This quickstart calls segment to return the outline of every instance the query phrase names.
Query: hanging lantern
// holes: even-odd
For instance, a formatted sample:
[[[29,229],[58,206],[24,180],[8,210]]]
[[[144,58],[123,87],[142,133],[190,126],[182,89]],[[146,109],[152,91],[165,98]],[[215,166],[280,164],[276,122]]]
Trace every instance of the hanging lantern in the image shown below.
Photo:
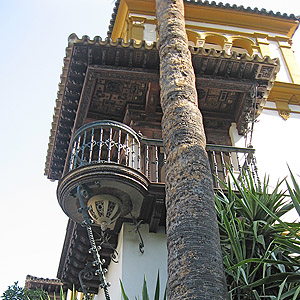
[[[87,204],[89,214],[96,224],[100,225],[103,231],[120,216],[122,206],[122,202],[116,197],[112,195],[108,194],[102,194],[100,195],[96,195],[90,198]]]

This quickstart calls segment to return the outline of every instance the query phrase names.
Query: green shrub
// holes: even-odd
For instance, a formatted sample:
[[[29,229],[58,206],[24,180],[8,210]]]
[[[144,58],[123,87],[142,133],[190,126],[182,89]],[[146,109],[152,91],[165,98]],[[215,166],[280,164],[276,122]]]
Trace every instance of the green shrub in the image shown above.
[[[293,177],[294,188],[287,186],[293,203],[289,200],[289,196],[279,190],[283,182],[278,183],[271,193],[269,190],[268,179],[265,179],[261,187],[255,184],[251,174],[248,174],[241,183],[232,176],[237,191],[233,191],[230,183],[227,185],[223,184],[224,188],[215,195],[216,206],[219,224],[221,244],[230,299],[242,300],[255,299],[300,299],[300,250],[299,223],[281,221],[281,217],[294,208],[299,201],[299,187]]]

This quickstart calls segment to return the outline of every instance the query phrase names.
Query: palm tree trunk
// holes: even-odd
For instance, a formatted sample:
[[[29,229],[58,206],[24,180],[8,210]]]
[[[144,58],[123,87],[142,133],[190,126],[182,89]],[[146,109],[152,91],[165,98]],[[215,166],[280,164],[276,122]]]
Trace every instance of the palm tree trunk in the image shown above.
[[[185,28],[183,0],[156,0],[157,17],[159,37],[161,103],[163,113],[162,128],[164,144],[167,158],[166,167],[167,244],[168,250],[168,299],[172,300],[179,299],[227,299],[227,294],[224,276],[217,221],[214,203],[214,197],[212,183],[212,177],[206,151],[206,140],[202,122],[202,116],[198,108],[197,94],[195,86],[195,76],[191,61],[191,55],[187,45],[187,38]]]

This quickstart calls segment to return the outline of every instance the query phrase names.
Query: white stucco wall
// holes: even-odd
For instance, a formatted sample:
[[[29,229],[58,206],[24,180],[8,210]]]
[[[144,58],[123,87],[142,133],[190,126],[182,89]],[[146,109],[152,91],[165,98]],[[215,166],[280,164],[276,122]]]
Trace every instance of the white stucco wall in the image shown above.
[[[253,143],[252,143],[256,150],[256,155],[259,165],[260,174],[269,174],[273,177],[282,179],[289,174],[287,164],[290,166],[294,173],[300,174],[300,161],[299,157],[300,141],[299,128],[300,130],[300,114],[291,113],[289,119],[285,120],[279,116],[277,111],[269,110],[264,110],[259,118],[259,122],[255,124],[255,127],[253,135]]]
[[[279,81],[283,82],[292,83],[292,80],[288,69],[282,53],[277,41],[269,41],[269,46],[271,54],[271,58],[273,59],[275,58],[279,58],[280,62],[280,69],[276,77],[276,80]]]
[[[276,110],[264,109],[262,113],[258,118],[258,122],[254,126],[252,144],[255,150],[255,156],[257,161],[258,172],[262,182],[265,175],[269,176],[269,180],[270,192],[273,186],[274,188],[278,181],[287,177],[289,181],[289,171],[287,165],[289,165],[300,184],[300,136],[299,132],[300,128],[300,113],[291,113],[289,118],[285,120],[280,116]],[[235,124],[231,128],[231,135],[234,145],[238,147],[245,147],[245,139],[241,136],[238,135]],[[284,216],[284,220],[295,221],[300,219],[296,211],[295,210]],[[300,107],[295,105],[289,105],[290,109],[296,112],[300,112]],[[275,103],[267,102],[266,106],[270,108],[275,108]],[[284,182],[281,186],[283,191],[286,190],[286,185]]]
[[[129,299],[135,299],[135,297],[141,297],[144,276],[146,276],[148,291],[151,300],[154,298],[154,291],[156,283],[158,269],[160,274],[161,296],[162,297],[166,286],[167,274],[167,260],[166,237],[164,228],[159,228],[157,233],[149,233],[149,226],[144,224],[139,228],[145,245],[143,255],[139,250],[139,243],[140,241],[138,235],[134,230],[134,226],[131,224],[124,223],[119,235],[118,249],[117,250],[119,254],[117,265],[111,261],[106,278],[112,285],[109,289],[111,299],[116,300],[122,300],[119,280],[121,279],[127,295],[128,295]],[[96,300],[104,300],[103,291],[100,291]]]
[[[157,38],[156,37],[157,33],[156,35],[156,25],[154,24],[146,24],[148,23],[144,24],[144,39],[147,43],[151,43],[155,41],[156,41]]]
[[[289,119],[285,120],[280,116],[276,110],[272,110],[264,109],[254,126],[252,144],[255,149],[255,155],[257,160],[259,175],[263,178],[265,174],[271,176],[271,181],[272,185],[275,185],[278,179],[282,179],[289,174],[287,163],[295,174],[300,174],[300,159],[299,155],[300,143],[300,136],[299,132],[300,128],[300,113],[291,113]],[[231,130],[231,135],[234,145],[238,147],[245,147],[245,139],[238,134],[234,123]],[[289,106],[293,111],[300,110],[298,106]],[[271,108],[273,103],[268,102],[267,105]]]

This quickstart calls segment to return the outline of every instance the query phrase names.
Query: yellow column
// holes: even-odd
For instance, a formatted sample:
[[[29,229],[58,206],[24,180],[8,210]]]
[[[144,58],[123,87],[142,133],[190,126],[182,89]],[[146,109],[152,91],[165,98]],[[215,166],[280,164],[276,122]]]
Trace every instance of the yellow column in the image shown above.
[[[230,42],[225,42],[224,44],[223,51],[224,49],[226,53],[228,54],[232,53],[231,52],[232,43]]]
[[[128,19],[130,20],[129,37],[130,39],[134,39],[138,41],[142,41],[144,38],[144,25],[146,18],[134,16],[132,16]]]
[[[258,45],[261,53],[263,57],[265,56],[267,56],[272,57],[269,45],[268,36],[267,34],[258,33],[254,33]]]
[[[300,72],[294,53],[291,47],[291,40],[288,39],[284,40],[283,41],[281,37],[280,40],[278,38],[278,43],[280,48],[286,64],[288,69],[293,83],[300,84]]]
[[[205,39],[197,39],[196,46],[197,47],[204,47],[205,41]]]
[[[126,26],[126,20],[128,17],[128,6],[126,2],[127,1],[121,1],[118,9],[118,13],[116,17],[115,23],[111,37],[114,41],[118,38],[125,38],[124,30]]]

